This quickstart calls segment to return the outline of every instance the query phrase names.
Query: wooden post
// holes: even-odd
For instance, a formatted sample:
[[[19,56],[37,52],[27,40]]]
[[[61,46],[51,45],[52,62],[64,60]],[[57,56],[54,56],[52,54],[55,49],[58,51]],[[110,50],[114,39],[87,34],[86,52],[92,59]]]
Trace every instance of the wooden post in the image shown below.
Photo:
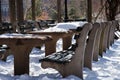
[[[69,33],[68,35],[70,36],[65,37],[61,38],[63,39],[63,50],[66,50],[70,47],[73,34]],[[69,34],[70,34],[71,35],[69,35]]]
[[[32,10],[32,20],[35,20],[35,0],[31,0]]]
[[[57,21],[60,22],[61,22],[61,0],[57,0]]]
[[[87,0],[87,20],[88,22],[92,22],[92,0]]]
[[[23,8],[23,0],[16,0],[17,10],[17,18],[18,22],[21,21],[25,20],[24,19]]]
[[[65,19],[64,17],[66,23],[68,19],[68,17],[67,6],[67,0],[65,0],[64,5],[65,3]]]
[[[16,8],[15,4],[15,0],[9,0],[9,4],[10,14],[10,21],[12,22],[16,21],[16,13],[15,6]]]
[[[15,6],[16,8],[15,4],[15,0],[9,0],[9,5],[10,17],[10,22],[13,24],[16,22],[16,11]],[[13,30],[15,33],[16,31],[16,26],[13,25]]]
[[[45,56],[49,55],[55,52],[56,52],[56,43],[58,39],[56,38],[57,39],[53,38],[55,39],[49,42],[45,43]],[[52,44],[52,48],[51,46]]]

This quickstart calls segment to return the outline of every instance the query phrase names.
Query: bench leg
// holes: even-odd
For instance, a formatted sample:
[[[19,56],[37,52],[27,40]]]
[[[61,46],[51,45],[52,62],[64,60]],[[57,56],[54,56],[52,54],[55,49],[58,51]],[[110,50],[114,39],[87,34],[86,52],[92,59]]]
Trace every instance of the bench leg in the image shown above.
[[[23,45],[17,45],[17,47],[15,46],[10,46],[12,51],[15,53],[13,53],[14,57],[14,75],[28,74],[29,74],[29,55],[33,47],[34,46],[28,45],[29,46]]]
[[[64,37],[63,40],[63,50],[65,50],[69,48],[71,44],[72,36],[67,36],[69,37]]]
[[[45,56],[52,54],[52,53],[56,52],[56,43],[58,39],[55,39],[51,41],[45,43]]]

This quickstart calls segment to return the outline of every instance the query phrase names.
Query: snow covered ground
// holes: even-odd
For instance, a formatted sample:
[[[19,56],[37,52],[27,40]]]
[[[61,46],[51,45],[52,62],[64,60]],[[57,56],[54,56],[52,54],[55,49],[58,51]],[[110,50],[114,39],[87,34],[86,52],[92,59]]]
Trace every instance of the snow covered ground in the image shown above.
[[[13,73],[14,75],[13,62],[13,57],[12,55],[8,57],[6,62],[2,61],[0,61],[0,80],[79,80],[81,79],[76,76],[72,75],[71,75],[65,78],[61,78],[63,77],[55,70],[50,68],[46,69],[41,68],[41,62],[40,64],[39,60],[43,55],[44,57],[44,52],[44,48],[42,48],[43,50],[39,51],[41,50],[34,48],[33,49],[30,55],[30,76],[26,74],[18,76],[14,76]],[[105,52],[107,53],[104,53],[103,58],[99,57],[99,61],[95,62],[93,62],[93,66],[92,70],[87,69],[89,68],[84,68],[83,72],[84,78],[84,80],[120,80],[120,50],[120,39],[118,39],[110,48],[110,49]],[[57,50],[61,45],[61,39],[60,41],[59,39],[57,47],[58,46]]]
[[[14,69],[13,67],[14,63],[14,59],[12,55],[8,56],[7,60],[6,62],[1,60],[0,61],[0,80],[82,80],[76,76],[72,75],[69,76],[65,78],[61,78],[63,77],[59,74],[59,72],[51,68],[43,69],[41,66],[41,62],[40,64],[39,59],[43,56],[44,56],[45,52],[44,54],[44,47],[43,45],[42,50],[36,49],[38,48],[33,48],[32,52],[31,50],[30,59],[30,75],[25,74],[21,75],[17,76],[19,75],[14,76],[13,73],[14,75]],[[84,68],[83,70],[84,80],[120,80],[120,50],[120,39],[116,40],[114,44],[110,47],[110,49],[105,52],[107,53],[104,53],[103,57],[100,57],[99,55],[99,60],[96,62],[93,61],[93,65],[92,70],[87,69],[89,68]],[[57,51],[63,50],[61,48],[62,42],[61,38],[57,43]]]

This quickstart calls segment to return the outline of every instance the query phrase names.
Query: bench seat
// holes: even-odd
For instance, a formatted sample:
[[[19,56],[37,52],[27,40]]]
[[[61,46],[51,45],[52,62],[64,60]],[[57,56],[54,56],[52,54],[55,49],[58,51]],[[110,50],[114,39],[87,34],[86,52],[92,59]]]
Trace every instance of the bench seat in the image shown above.
[[[69,50],[65,50],[63,51],[57,52],[47,56],[39,61],[48,61],[52,62],[63,63],[70,62],[72,58],[73,54],[74,56],[74,51]]]
[[[54,53],[50,55],[43,57],[45,58],[40,59],[40,61],[47,61],[54,62],[63,63],[70,62],[72,58],[75,53],[75,49],[77,46],[77,44],[71,44],[73,45],[69,48],[67,49],[69,50],[65,50]]]

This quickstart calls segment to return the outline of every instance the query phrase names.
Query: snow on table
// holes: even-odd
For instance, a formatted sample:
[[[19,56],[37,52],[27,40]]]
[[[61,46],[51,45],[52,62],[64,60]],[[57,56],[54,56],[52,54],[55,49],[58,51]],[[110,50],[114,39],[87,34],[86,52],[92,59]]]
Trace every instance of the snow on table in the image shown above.
[[[42,36],[31,34],[26,34],[14,33],[4,33],[6,34],[2,34],[1,33],[0,38],[12,38],[10,39],[15,38],[17,38],[22,39],[20,38],[26,39],[30,39],[30,38],[34,39],[41,38],[45,38],[47,36]],[[48,35],[48,37],[49,37],[49,36]]]
[[[70,22],[62,23],[58,23],[56,26],[48,28],[49,29],[41,30],[41,32],[66,32],[70,30],[71,29],[76,29],[77,27],[81,27],[88,22],[83,21],[85,22],[81,21],[79,22]]]

